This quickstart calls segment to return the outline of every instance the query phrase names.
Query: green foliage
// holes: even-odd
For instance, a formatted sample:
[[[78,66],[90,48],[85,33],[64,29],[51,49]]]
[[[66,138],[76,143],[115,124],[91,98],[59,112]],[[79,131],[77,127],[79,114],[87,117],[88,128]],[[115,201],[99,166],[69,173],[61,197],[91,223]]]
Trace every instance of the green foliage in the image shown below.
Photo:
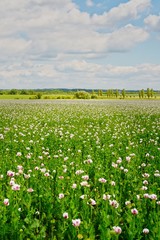
[[[42,97],[42,93],[40,92],[39,91],[36,95],[37,100],[38,99],[41,99]]]
[[[122,92],[121,92],[123,99],[127,96],[126,95],[125,89],[122,89]]]
[[[115,93],[116,98],[118,98],[119,94],[118,88],[117,90],[116,88]]]
[[[74,96],[76,97],[74,98],[81,99],[90,99],[91,97],[91,96],[88,92],[84,91],[79,91],[77,92],[76,92]]]
[[[102,90],[98,90],[98,96],[102,96],[103,95],[103,91]]]
[[[107,93],[107,97],[112,97],[113,95],[113,90],[112,89],[108,89],[106,95]]]
[[[144,98],[144,89],[143,89],[139,91],[139,98]]]
[[[153,98],[154,94],[154,90],[149,88],[148,87],[146,93],[148,98]]]
[[[95,94],[92,94],[91,97],[91,99],[97,99],[99,97]]]
[[[23,95],[28,95],[28,91],[24,89],[20,91],[20,94]]]
[[[153,89],[150,89],[150,93],[151,99],[154,95],[154,93]]]
[[[18,94],[17,93],[17,90],[15,89],[11,89],[9,92],[9,94],[14,95]]]
[[[148,98],[152,97],[151,96],[151,92],[149,88],[147,88],[147,92],[146,93]]]

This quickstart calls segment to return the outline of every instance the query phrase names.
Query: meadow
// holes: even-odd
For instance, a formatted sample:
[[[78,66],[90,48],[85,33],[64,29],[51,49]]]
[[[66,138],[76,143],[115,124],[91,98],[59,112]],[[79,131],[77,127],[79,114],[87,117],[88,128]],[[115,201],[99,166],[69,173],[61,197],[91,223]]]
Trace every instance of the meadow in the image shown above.
[[[0,100],[0,224],[0,240],[40,240],[44,239],[53,240],[75,240],[79,239],[90,240],[160,240],[160,105],[158,100],[134,100],[130,101],[124,100],[34,100]]]

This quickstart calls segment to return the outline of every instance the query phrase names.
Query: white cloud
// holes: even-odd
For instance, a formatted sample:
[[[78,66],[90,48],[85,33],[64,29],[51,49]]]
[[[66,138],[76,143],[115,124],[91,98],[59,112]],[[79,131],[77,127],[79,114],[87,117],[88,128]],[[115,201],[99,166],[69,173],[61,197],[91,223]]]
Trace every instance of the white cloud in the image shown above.
[[[68,72],[68,70],[78,72],[95,72],[101,70],[101,66],[97,64],[91,63],[89,63],[83,60],[82,61],[80,60],[74,60],[70,62],[64,62],[64,63],[59,65],[58,67],[57,65],[57,69],[60,71],[64,71],[65,73],[66,69]]]
[[[144,23],[148,26],[149,29],[153,31],[160,32],[160,16],[154,15],[149,15],[148,17],[144,19]]]
[[[125,22],[130,20],[138,18],[140,13],[144,11],[148,8],[149,8],[151,4],[151,0],[130,0],[129,2],[120,4],[119,6],[112,8],[109,12],[105,12],[103,13],[105,14],[101,15],[94,14],[92,19],[94,24],[97,24],[104,25],[107,27],[113,27],[118,24],[119,25],[125,21]]]
[[[32,33],[32,41],[31,45],[30,54],[38,55],[43,56],[53,56],[61,52],[66,53],[71,53],[76,55],[81,54],[88,54],[99,53],[103,54],[106,52],[129,51],[133,47],[139,42],[142,42],[146,40],[149,34],[144,30],[140,28],[128,25],[111,33],[100,33],[87,29],[79,28],[79,31],[77,33],[77,28],[74,26],[71,28],[66,27],[62,32],[60,29],[55,32],[47,32],[43,35],[40,33],[35,33],[37,34]]]
[[[93,62],[100,58],[112,53],[129,51],[138,44],[148,39],[148,32],[141,26],[135,26],[130,22],[136,19],[150,7],[151,0],[131,0],[116,7],[102,14],[97,14],[91,15],[87,12],[81,10],[72,0],[11,0],[0,1],[0,60],[3,64],[0,63],[0,88],[6,87],[13,88],[17,87],[21,88],[44,87],[87,87],[92,86],[96,89],[100,84],[101,88],[106,88],[106,80],[109,87],[115,87],[119,78],[119,86],[122,86],[124,76],[134,77],[138,78],[144,74],[152,76],[156,86],[157,77],[159,73],[159,66],[155,65],[150,65],[142,71],[142,66],[133,67],[131,66],[126,67],[109,65],[105,63],[101,64]],[[152,16],[145,19],[145,24],[152,27],[154,22]],[[92,7],[93,1],[89,0],[85,3]],[[156,19],[155,27],[157,30],[158,24]],[[127,88],[127,81],[123,87]],[[112,78],[112,82],[109,82],[110,77]]]
[[[4,58],[11,56],[18,57],[15,55],[21,56],[26,54],[27,50],[30,46],[31,45],[31,41],[27,41],[23,39],[9,38],[0,38],[0,48],[1,56],[4,56]]]
[[[94,5],[93,0],[87,0],[86,3],[86,4],[88,7],[92,7]]]
[[[110,34],[109,35],[108,40],[107,42],[109,51],[121,51],[119,52],[127,51],[133,47],[136,43],[145,41],[148,37],[149,36],[147,32],[141,28],[136,27],[130,24]]]
[[[110,30],[106,33],[99,31],[99,27],[107,27],[115,25],[124,20],[129,19],[136,18],[140,12],[145,10],[150,4],[150,0],[133,0],[122,4],[101,15],[95,15],[91,16],[86,12],[81,12],[75,4],[70,0],[28,0],[27,2],[24,0],[16,0],[9,4],[9,0],[7,0],[0,3],[0,22],[1,26],[0,39],[0,49],[3,49],[0,59],[7,54],[11,56],[12,55],[20,53],[23,51],[30,57],[54,57],[61,52],[68,53],[85,53],[89,54],[100,53],[111,51],[126,51],[133,47],[137,43],[146,40],[147,34],[143,29],[130,26],[122,26],[120,29]],[[118,37],[120,33],[121,38]],[[5,11],[7,14],[3,14]]]
[[[116,66],[107,64],[105,65],[98,64],[85,61],[76,60],[70,61],[62,60],[54,63],[46,63],[48,64],[40,63],[38,64],[31,61],[24,61],[23,63],[6,65],[0,67],[0,71],[1,87],[7,86],[7,88],[15,88],[15,83],[18,88],[43,88],[47,87],[56,88],[60,87],[77,88],[100,88],[104,89],[113,88],[140,89],[150,87],[158,89],[159,83],[160,69],[160,65],[156,64],[143,64],[132,66]]]

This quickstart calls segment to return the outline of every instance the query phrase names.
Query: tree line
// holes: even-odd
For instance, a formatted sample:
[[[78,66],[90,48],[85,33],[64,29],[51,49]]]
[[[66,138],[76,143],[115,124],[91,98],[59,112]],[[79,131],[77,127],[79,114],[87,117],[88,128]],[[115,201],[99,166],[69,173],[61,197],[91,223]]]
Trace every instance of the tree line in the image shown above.
[[[105,95],[108,98],[120,98],[125,99],[127,97],[132,97],[136,95],[137,96],[140,98],[151,98],[156,97],[155,93],[156,92],[152,89],[147,88],[146,90],[142,89],[138,91],[127,91],[124,89],[120,90],[116,89],[109,89],[105,91],[101,90],[95,91],[96,90],[92,90],[92,93],[90,93],[86,91],[77,91],[75,95],[75,97],[81,99],[98,98],[103,98]]]
[[[145,91],[144,89],[139,90],[135,91],[137,90],[113,89],[106,89],[108,90],[96,89],[93,90],[89,89],[85,89],[81,90],[75,89],[33,89],[35,90],[20,89],[0,90],[0,95],[32,95],[36,96],[36,98],[40,99],[44,95],[52,95],[56,94],[61,95],[65,94],[70,95],[74,95],[75,98],[91,98],[93,99],[106,97],[104,98],[120,98],[124,99],[127,97],[133,97],[137,96],[141,99],[146,98],[151,98],[156,97],[157,93],[159,96],[159,92],[149,88],[148,87]]]
[[[152,98],[155,96],[155,91],[151,88],[152,89],[148,88],[146,90],[142,89],[137,92],[138,91],[127,91],[124,89],[120,90],[116,89],[115,90],[111,89],[108,89],[106,92],[106,96],[109,97],[114,97],[118,98],[121,94],[122,98],[125,98],[127,95],[135,93],[138,94],[139,98],[145,98],[143,97]],[[98,96],[103,96],[103,94],[104,94],[102,90],[98,90]]]

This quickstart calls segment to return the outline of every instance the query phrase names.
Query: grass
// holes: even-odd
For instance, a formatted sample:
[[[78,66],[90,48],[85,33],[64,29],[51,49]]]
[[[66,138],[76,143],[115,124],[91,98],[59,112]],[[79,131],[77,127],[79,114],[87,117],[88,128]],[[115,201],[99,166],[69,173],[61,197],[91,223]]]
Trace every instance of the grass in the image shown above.
[[[0,99],[29,99],[32,98],[30,99],[35,98],[35,95],[7,95],[3,94],[5,95],[0,95]]]

